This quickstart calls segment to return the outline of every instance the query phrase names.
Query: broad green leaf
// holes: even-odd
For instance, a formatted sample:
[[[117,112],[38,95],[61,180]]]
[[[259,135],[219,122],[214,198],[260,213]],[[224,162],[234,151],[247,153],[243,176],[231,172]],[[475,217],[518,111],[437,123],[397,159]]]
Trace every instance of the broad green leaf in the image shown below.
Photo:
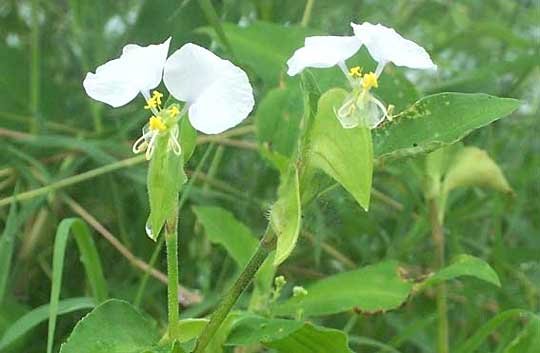
[[[520,334],[510,344],[505,350],[504,353],[536,353],[540,351],[540,316],[532,316],[529,322]]]
[[[234,51],[235,57],[245,66],[251,67],[266,83],[275,85],[285,73],[286,63],[295,50],[302,46],[306,36],[314,34],[314,30],[296,26],[284,26],[277,24],[259,21],[246,26],[241,26],[229,23],[222,24],[225,33]],[[207,29],[202,29],[203,31],[216,38],[214,32]]]
[[[306,316],[317,316],[333,314],[353,310],[364,312],[373,312],[390,310],[398,307],[406,301],[413,287],[412,283],[407,282],[400,277],[398,263],[394,261],[388,261],[368,266],[352,271],[340,273],[326,278],[307,286],[308,295],[300,300],[299,298],[290,298],[276,307],[276,313],[286,315],[293,315],[298,308],[302,308]]]
[[[187,179],[183,169],[183,156],[174,154],[168,147],[169,136],[166,134],[157,138],[156,147],[149,165],[147,183],[150,208],[150,213],[147,224],[147,234],[151,239],[156,240],[160,233],[168,217],[170,216],[177,204],[180,190]]]
[[[47,320],[50,314],[50,307],[49,303],[44,305],[40,306],[27,313],[15,321],[5,330],[4,334],[0,340],[0,352],[7,348],[13,343],[29,332],[39,324]],[[59,301],[57,307],[57,316],[75,311],[95,308],[95,299],[84,297],[79,298],[72,298]]]
[[[489,187],[505,193],[513,193],[513,192],[502,171],[499,167],[484,150],[474,147],[465,147],[455,154],[452,163],[446,173],[443,185],[443,193],[447,193],[455,188],[471,186],[476,186]]]
[[[462,276],[472,276],[500,287],[501,285],[497,274],[484,260],[468,255],[463,254],[456,257],[450,265],[440,270],[421,284],[420,286],[423,287],[435,284]]]
[[[90,313],[78,322],[66,342],[61,346],[60,353],[140,353],[151,351],[151,347],[159,341],[160,337],[156,325],[127,302],[112,299],[105,302],[97,307]]]
[[[246,315],[237,321],[228,339],[227,344],[236,346],[241,345],[247,345],[259,343],[283,353],[352,353],[348,346],[348,342],[347,335],[341,331],[322,327],[311,324],[298,321],[281,319],[273,319],[252,315]]]
[[[486,339],[502,325],[511,320],[518,319],[534,318],[534,314],[526,310],[518,309],[511,309],[498,314],[481,327],[470,337],[456,348],[454,352],[457,353],[470,353],[477,352],[477,350]]]
[[[480,94],[442,93],[425,97],[397,116],[391,122],[387,122],[381,127],[373,130],[373,141],[375,157],[379,159],[383,158],[409,156],[432,151],[443,146],[457,142],[474,130],[489,124],[494,121],[510,114],[520,105],[519,100],[503,98]]]
[[[274,265],[277,266],[287,259],[292,252],[295,246],[300,232],[301,224],[301,208],[298,171],[295,165],[291,165],[289,171],[286,175],[282,175],[281,182],[278,193],[278,199],[271,208],[270,221],[271,226],[277,237],[277,243],[274,261]]]
[[[207,324],[209,320],[207,319],[198,319],[194,318],[192,319],[184,319],[179,321],[179,336],[177,337],[178,341],[182,343],[187,342],[193,339],[198,337],[198,336]]]
[[[213,243],[222,245],[227,251],[229,255],[233,258],[240,268],[243,268],[249,260],[257,247],[257,241],[251,232],[249,228],[235,218],[230,212],[218,207],[207,207],[199,206],[193,208],[198,220],[203,225],[209,240]]]
[[[256,115],[256,121],[257,137],[263,148],[267,149],[269,154],[277,154],[290,158],[293,156],[297,147],[297,143],[300,131],[300,123],[303,108],[302,95],[297,85],[275,88],[267,93],[260,103]]]
[[[310,157],[310,165],[320,169],[333,178],[345,188],[366,211],[369,207],[373,166],[373,153],[370,129],[360,126],[350,129],[343,128],[335,115],[335,110],[341,106],[347,94],[346,90],[338,89],[332,89],[321,96],[318,105],[318,109],[311,132],[309,149]]]
[[[53,257],[52,274],[52,282],[50,298],[50,308],[47,350],[48,353],[52,352],[53,343],[59,304],[61,287],[63,274],[64,260],[67,243],[70,234],[74,235],[81,257],[81,261],[85,268],[86,275],[96,302],[99,303],[107,299],[108,295],[107,285],[104,277],[99,254],[87,225],[81,220],[77,218],[69,218],[63,220],[58,226],[55,238]]]

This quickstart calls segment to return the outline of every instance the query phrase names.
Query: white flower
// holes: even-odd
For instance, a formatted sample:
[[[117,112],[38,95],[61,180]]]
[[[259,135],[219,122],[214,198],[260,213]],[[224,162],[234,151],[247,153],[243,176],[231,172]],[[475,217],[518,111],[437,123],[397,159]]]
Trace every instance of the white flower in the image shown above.
[[[386,63],[391,62],[398,66],[403,66],[415,69],[436,69],[437,67],[432,61],[426,50],[414,42],[404,38],[393,29],[384,26],[380,24],[375,25],[365,22],[360,25],[353,23],[351,25],[354,31],[355,35],[367,49],[372,57],[377,61],[379,65],[375,73],[379,75]]]
[[[356,53],[361,48],[361,42],[354,36],[314,36],[305,38],[305,46],[295,51],[293,55],[288,61],[288,75],[293,76],[301,72],[307,67],[322,68],[326,68],[338,65]]]
[[[246,118],[253,108],[254,102],[252,88],[244,71],[230,62],[220,58],[208,50],[194,44],[188,43],[171,55],[165,64],[164,79],[165,86],[175,98],[188,104],[190,121],[193,127],[204,133],[215,134],[222,132],[237,125]]]
[[[252,110],[254,103],[253,92],[247,76],[242,70],[228,61],[221,59],[206,49],[190,43],[183,46],[167,59],[167,55],[171,37],[163,43],[144,47],[132,44],[125,46],[120,58],[112,60],[97,68],[96,73],[88,73],[83,83],[86,92],[92,98],[118,108],[128,103],[141,93],[147,101],[145,108],[151,110],[153,114],[144,128],[142,136],[133,145],[134,154],[146,151],[147,159],[151,158],[157,138],[165,134],[169,135],[169,148],[178,154],[181,152],[178,140],[178,122],[187,111],[191,123],[195,129],[208,134],[220,133],[235,126],[245,119]],[[159,85],[163,77],[166,86],[175,98],[186,103],[181,111],[178,104],[173,104],[162,109],[162,94],[155,90],[150,97],[150,91]]]
[[[360,25],[351,22],[355,36],[328,36],[306,37],[304,46],[296,51],[288,61],[288,75],[293,76],[309,67],[320,68],[339,66],[351,84],[353,90],[340,108],[336,110],[336,115],[344,128],[353,128],[361,124],[373,128],[379,125],[384,119],[388,118],[391,108],[387,109],[384,104],[370,93],[370,88],[378,88],[378,79],[386,64],[391,62],[398,66],[403,66],[418,69],[433,69],[437,68],[426,51],[415,43],[402,37],[394,30],[379,24],[375,25],[365,22]],[[370,72],[363,75],[360,67],[347,68],[345,61],[356,53],[364,44],[369,53],[378,64],[374,73]]]

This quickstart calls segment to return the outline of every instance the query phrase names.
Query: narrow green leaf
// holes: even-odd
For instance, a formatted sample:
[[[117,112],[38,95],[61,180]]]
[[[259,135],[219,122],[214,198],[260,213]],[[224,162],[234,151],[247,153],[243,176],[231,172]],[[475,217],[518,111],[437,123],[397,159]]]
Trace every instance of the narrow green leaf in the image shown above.
[[[16,202],[13,202],[10,207],[0,243],[0,304],[3,302],[5,294],[7,290],[8,280],[11,273],[11,265],[15,243],[15,238],[18,227],[17,216],[17,207]]]
[[[84,222],[77,218],[69,218],[62,221],[58,226],[55,238],[53,258],[52,275],[52,282],[50,298],[50,311],[48,333],[47,353],[52,352],[53,343],[56,324],[62,279],[65,253],[68,239],[70,234],[74,236],[81,255],[81,259],[96,303],[100,303],[108,298],[107,287],[98,253],[90,232],[88,228]]]
[[[310,165],[320,169],[340,183],[366,211],[369,207],[373,167],[373,153],[370,129],[360,126],[350,129],[343,128],[335,115],[335,110],[341,106],[347,94],[346,90],[338,89],[332,89],[321,96],[318,104],[318,108],[311,134],[310,153]]]
[[[306,287],[308,295],[302,299],[296,298],[289,299],[277,306],[276,313],[286,315],[294,315],[298,308],[302,308],[306,316],[315,316],[328,315],[353,310],[368,312],[386,311],[397,308],[406,301],[411,292],[413,285],[400,277],[398,263],[394,261],[389,261],[367,266],[353,271],[345,272],[325,278]]]
[[[251,232],[249,228],[235,218],[233,214],[219,207],[206,207],[201,206],[193,208],[198,220],[203,225],[209,240],[213,243],[222,245],[227,251],[229,255],[233,258],[240,268],[243,268],[247,263],[257,247],[257,241]]]
[[[167,134],[157,138],[156,147],[149,165],[147,183],[150,208],[150,213],[147,225],[147,234],[151,239],[156,240],[160,233],[167,219],[173,211],[178,199],[180,190],[187,179],[183,167],[183,155],[177,155],[169,150],[169,136]]]
[[[246,315],[237,321],[228,339],[227,344],[235,346],[259,343],[283,353],[352,353],[348,346],[348,340],[346,334],[341,331],[298,321],[282,319],[273,319],[252,315]]]
[[[540,317],[536,315],[531,318],[529,322],[520,334],[510,344],[505,350],[504,353],[535,353],[539,352],[540,348]]]
[[[151,348],[159,341],[160,337],[158,330],[154,322],[149,320],[148,318],[127,302],[113,299],[105,302],[98,306],[86,316],[78,322],[66,342],[61,346],[60,353],[140,353],[149,351],[152,352]]]
[[[463,276],[472,276],[500,287],[501,285],[497,273],[482,259],[472,256],[463,254],[456,257],[450,265],[440,270],[421,284],[422,288],[426,286],[434,285],[441,282]]]
[[[532,317],[532,313],[528,311],[520,309],[511,309],[498,314],[481,327],[469,338],[455,349],[455,353],[474,353],[488,337],[498,328],[505,323],[511,320]]]
[[[392,122],[387,122],[381,127],[373,130],[373,139],[375,158],[384,158],[409,156],[432,151],[443,146],[457,142],[474,130],[489,124],[494,121],[510,114],[519,106],[520,102],[514,99],[496,97],[483,94],[441,93],[422,98],[408,109],[394,118]]]
[[[222,45],[224,45],[232,56],[234,57],[234,51],[226,35],[222,25],[219,17],[211,1],[212,0],[198,0],[199,5],[201,8],[210,25],[214,28],[216,34],[220,41]]]
[[[8,347],[17,340],[29,332],[39,324],[43,322],[49,318],[50,310],[50,304],[45,304],[34,309],[13,322],[9,328],[8,327],[0,340],[0,351],[2,351]],[[95,302],[94,298],[81,297],[77,298],[72,298],[59,301],[57,308],[57,316],[75,311],[86,309],[90,309],[95,307]]]
[[[274,261],[274,265],[277,266],[287,259],[292,252],[297,242],[301,227],[301,208],[298,171],[295,165],[291,164],[289,171],[284,177],[282,174],[281,182],[278,193],[278,199],[272,207],[270,218],[270,224],[277,237],[277,243]]]

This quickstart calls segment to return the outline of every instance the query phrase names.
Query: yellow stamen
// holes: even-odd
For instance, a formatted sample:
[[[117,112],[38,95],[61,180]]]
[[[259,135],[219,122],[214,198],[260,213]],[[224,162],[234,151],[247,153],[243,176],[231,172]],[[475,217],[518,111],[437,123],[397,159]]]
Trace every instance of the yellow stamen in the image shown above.
[[[156,130],[160,132],[164,131],[166,130],[166,126],[163,122],[161,118],[161,117],[152,116],[149,120],[149,129],[152,130]]]
[[[163,96],[163,94],[156,90],[154,90],[153,93],[152,99],[154,99],[158,106],[161,106],[162,102],[161,99]]]
[[[153,97],[147,100],[147,104],[148,105],[144,106],[144,109],[150,110],[155,108],[157,107],[157,103],[155,99]]]
[[[362,68],[359,66],[355,66],[357,67],[352,67],[349,71],[349,75],[353,77],[360,78],[362,75]]]
[[[180,111],[176,105],[172,105],[167,111],[170,116],[170,117],[174,117],[180,113]]]
[[[364,74],[362,81],[362,88],[363,86],[364,90],[368,90],[372,88],[373,87],[378,88],[378,82],[377,77],[373,72],[369,72],[371,73]]]

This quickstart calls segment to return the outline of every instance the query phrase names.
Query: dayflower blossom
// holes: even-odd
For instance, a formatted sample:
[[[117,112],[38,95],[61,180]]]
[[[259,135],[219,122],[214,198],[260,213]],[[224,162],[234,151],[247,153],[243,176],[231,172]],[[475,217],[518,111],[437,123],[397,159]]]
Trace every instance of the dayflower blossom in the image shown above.
[[[133,153],[146,152],[146,157],[150,159],[154,150],[157,137],[165,134],[169,134],[169,149],[177,154],[181,153],[179,141],[178,121],[187,113],[193,128],[207,134],[217,134],[237,125],[246,118],[253,108],[254,102],[252,88],[245,72],[230,62],[222,59],[206,49],[191,43],[185,45],[167,58],[171,37],[163,43],[144,47],[132,44],[125,46],[120,57],[98,67],[95,73],[88,73],[82,84],[90,97],[118,108],[130,102],[141,92],[147,102],[144,108],[151,111],[152,115],[143,129],[142,136],[133,144]],[[181,110],[179,104],[172,104],[163,108],[163,94],[155,90],[150,94],[161,82],[162,78],[171,95],[178,100],[186,103]]]
[[[378,79],[386,64],[391,62],[398,66],[403,66],[418,69],[436,69],[436,65],[432,61],[428,53],[417,44],[404,38],[393,29],[379,24],[375,25],[365,22],[360,25],[351,23],[355,36],[315,36],[306,38],[304,47],[298,49],[288,61],[288,75],[293,76],[309,67],[316,68],[325,68],[337,66],[343,71],[351,85],[352,91],[346,98],[342,106],[336,110],[336,115],[344,128],[353,128],[362,123],[371,128],[376,127],[391,114],[392,106],[386,108],[383,103],[372,94],[370,90],[378,87]],[[360,67],[347,68],[345,61],[356,53],[364,44],[369,53],[378,64],[374,72],[363,73]]]

